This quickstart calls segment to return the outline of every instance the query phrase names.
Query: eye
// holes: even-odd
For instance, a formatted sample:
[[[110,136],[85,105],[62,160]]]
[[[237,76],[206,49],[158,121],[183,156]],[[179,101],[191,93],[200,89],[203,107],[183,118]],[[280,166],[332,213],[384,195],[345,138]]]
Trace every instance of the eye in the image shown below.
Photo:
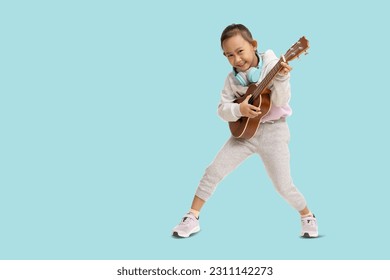
[[[244,50],[239,50],[238,52],[240,55],[243,51]]]

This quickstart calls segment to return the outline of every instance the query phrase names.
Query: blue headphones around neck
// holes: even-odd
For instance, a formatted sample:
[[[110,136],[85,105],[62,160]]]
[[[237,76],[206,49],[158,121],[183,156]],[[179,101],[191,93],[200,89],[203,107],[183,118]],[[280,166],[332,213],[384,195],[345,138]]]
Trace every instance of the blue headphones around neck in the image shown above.
[[[247,71],[243,72],[238,72],[233,67],[233,71],[234,75],[239,82],[242,86],[247,86],[252,83],[256,83],[259,79],[261,74],[262,66],[262,60],[260,56],[256,53],[256,55],[258,58],[259,62],[257,66],[249,68]]]

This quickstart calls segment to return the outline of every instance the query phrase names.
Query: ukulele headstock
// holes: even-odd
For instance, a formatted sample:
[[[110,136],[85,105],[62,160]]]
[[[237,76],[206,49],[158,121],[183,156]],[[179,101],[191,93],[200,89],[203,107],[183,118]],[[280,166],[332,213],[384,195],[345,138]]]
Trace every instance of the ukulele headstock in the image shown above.
[[[295,44],[291,46],[284,56],[285,60],[288,61],[294,60],[295,58],[299,58],[299,56],[303,53],[307,54],[307,50],[309,47],[309,41],[304,37],[306,36],[302,36]]]

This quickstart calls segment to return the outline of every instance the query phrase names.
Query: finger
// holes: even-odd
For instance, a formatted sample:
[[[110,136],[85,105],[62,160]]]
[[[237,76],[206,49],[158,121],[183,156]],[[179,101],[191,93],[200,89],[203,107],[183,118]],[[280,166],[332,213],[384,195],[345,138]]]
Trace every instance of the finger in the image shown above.
[[[290,72],[291,68],[290,69],[288,68],[284,68],[280,70],[281,73],[285,75],[286,75]]]
[[[281,66],[284,68],[282,68],[283,70],[286,69],[289,71],[293,70],[292,69],[292,67],[288,64],[284,62],[281,62]]]
[[[258,116],[252,111],[250,112],[249,113],[249,117],[252,118]]]
[[[260,109],[258,108],[253,109],[249,110],[253,113],[258,114],[260,113]]]
[[[256,110],[251,110],[250,113],[252,116],[257,116],[261,114],[261,112],[259,108],[254,109]]]
[[[250,100],[248,99],[252,97],[252,94],[249,94],[245,99],[245,101]]]
[[[250,115],[251,119],[252,118],[256,117],[260,115],[260,113],[256,112],[252,112]]]
[[[288,63],[282,62],[281,61],[281,65],[286,68],[291,68],[291,67]]]

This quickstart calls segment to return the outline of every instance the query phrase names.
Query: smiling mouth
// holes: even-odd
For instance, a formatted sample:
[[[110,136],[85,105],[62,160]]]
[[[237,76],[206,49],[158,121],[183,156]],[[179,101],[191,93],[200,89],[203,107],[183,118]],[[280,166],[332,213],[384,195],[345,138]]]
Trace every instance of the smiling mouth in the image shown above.
[[[244,71],[247,69],[244,69],[244,68],[246,64],[247,63],[245,63],[241,65],[237,65],[235,68],[239,69],[240,71]]]

